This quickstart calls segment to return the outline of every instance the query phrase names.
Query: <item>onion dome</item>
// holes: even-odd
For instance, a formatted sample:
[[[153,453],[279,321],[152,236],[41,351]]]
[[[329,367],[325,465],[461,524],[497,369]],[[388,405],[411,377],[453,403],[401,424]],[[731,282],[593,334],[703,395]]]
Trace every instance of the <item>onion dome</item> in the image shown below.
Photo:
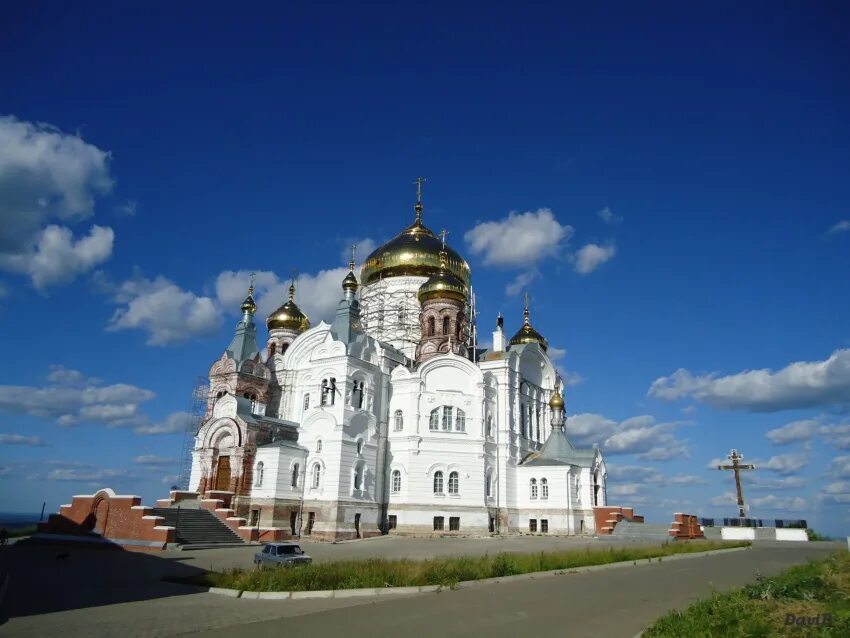
[[[352,248],[352,258],[349,264],[350,271],[343,280],[342,287],[344,291],[349,292],[356,293],[359,286],[359,283],[354,273],[355,263],[353,258],[354,256],[354,248]]]
[[[548,347],[548,343],[544,336],[541,334],[531,325],[528,305],[526,300],[526,305],[524,311],[524,321],[523,325],[520,329],[509,341],[509,345],[518,345],[534,343],[538,343],[545,352]]]
[[[253,297],[254,288],[252,283],[249,287],[248,291],[248,295],[243,302],[241,306],[241,311],[248,314],[253,315],[256,310],[256,305],[255,301]]]
[[[467,288],[463,281],[447,270],[448,253],[443,242],[443,248],[440,252],[440,268],[439,272],[431,276],[418,290],[418,300],[422,302],[432,299],[451,299],[466,303],[468,296]]]
[[[556,387],[552,396],[549,402],[549,407],[554,410],[555,409],[563,409],[565,404],[564,400],[557,387]]]
[[[301,332],[306,330],[311,326],[308,318],[300,309],[294,301],[295,285],[293,281],[289,288],[289,297],[287,302],[286,302],[267,317],[266,325],[269,330],[280,329],[286,329]]]
[[[371,253],[364,261],[361,272],[361,279],[365,285],[387,277],[402,276],[430,276],[439,274],[441,267],[440,253],[442,249],[441,240],[428,228],[422,224],[422,205],[420,200],[415,206],[416,217],[414,223],[405,229],[395,237]],[[468,288],[471,274],[469,264],[453,249],[446,247],[446,270]]]

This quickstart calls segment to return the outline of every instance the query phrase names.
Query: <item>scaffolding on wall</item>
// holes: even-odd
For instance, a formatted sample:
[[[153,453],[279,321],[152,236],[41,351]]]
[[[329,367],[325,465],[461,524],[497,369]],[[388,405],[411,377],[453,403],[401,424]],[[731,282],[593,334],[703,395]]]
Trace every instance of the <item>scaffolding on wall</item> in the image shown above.
[[[192,452],[194,448],[195,438],[205,417],[209,391],[209,379],[199,376],[192,391],[190,411],[187,417],[181,453],[181,464],[176,487],[181,490],[188,490],[192,464]]]

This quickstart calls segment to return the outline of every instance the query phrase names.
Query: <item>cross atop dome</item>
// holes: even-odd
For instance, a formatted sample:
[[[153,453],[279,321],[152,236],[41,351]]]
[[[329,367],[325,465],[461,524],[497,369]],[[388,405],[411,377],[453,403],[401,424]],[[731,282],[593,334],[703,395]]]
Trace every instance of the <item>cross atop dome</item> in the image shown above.
[[[422,212],[423,208],[422,201],[422,185],[427,181],[426,178],[421,177],[417,177],[414,181],[416,188],[416,194],[417,200],[415,205],[416,217],[416,224],[421,226],[422,218]]]

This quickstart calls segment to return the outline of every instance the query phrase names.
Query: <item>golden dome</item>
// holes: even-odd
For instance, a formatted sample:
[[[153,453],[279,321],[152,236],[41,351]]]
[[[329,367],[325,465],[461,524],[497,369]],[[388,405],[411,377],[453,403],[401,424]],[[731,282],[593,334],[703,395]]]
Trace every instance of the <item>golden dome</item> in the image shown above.
[[[565,404],[564,400],[559,391],[556,386],[556,388],[549,402],[549,406],[552,410],[558,408],[563,409]]]
[[[359,285],[357,279],[352,270],[346,276],[343,281],[342,286],[344,290],[350,290],[355,293]]]
[[[419,302],[423,302],[432,299],[453,299],[462,302],[466,302],[468,295],[467,288],[461,280],[447,270],[448,252],[444,244],[440,254],[440,271],[432,276],[419,288],[418,295]]]
[[[524,312],[524,321],[523,325],[520,329],[509,341],[509,345],[518,345],[534,343],[538,343],[545,352],[548,347],[548,341],[531,325],[528,306],[526,305]]]
[[[440,274],[440,252],[442,248],[442,242],[433,232],[422,224],[421,218],[422,206],[417,202],[416,209],[416,219],[414,223],[388,242],[371,253],[364,261],[361,272],[361,280],[366,285],[383,278],[408,275],[429,276]],[[446,246],[446,270],[468,287],[470,282],[470,266],[457,252]]]
[[[243,302],[241,306],[241,311],[244,313],[254,314],[256,310],[256,304],[253,298],[253,293],[254,289],[253,284],[249,287],[248,295]]]
[[[279,329],[287,329],[302,332],[306,331],[310,326],[309,318],[303,313],[294,301],[295,286],[293,282],[289,289],[289,300],[269,315],[266,321],[267,328],[270,330]]]

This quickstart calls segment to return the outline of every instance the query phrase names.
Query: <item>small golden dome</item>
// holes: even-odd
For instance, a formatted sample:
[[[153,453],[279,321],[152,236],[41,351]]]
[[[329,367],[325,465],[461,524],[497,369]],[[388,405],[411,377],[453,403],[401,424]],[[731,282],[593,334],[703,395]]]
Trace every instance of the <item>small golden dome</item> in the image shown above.
[[[464,303],[468,298],[467,288],[461,280],[453,274],[447,270],[448,252],[444,243],[439,254],[440,258],[440,271],[429,278],[418,290],[418,298],[421,303],[431,299],[453,299]]]
[[[549,402],[549,406],[552,410],[558,408],[563,409],[565,404],[564,400],[560,393],[558,389],[556,388]]]
[[[526,305],[524,312],[524,324],[516,334],[509,341],[509,345],[518,345],[534,343],[538,343],[545,352],[548,347],[548,342],[531,324],[528,306]]]
[[[344,279],[342,284],[343,290],[350,290],[356,292],[359,285],[356,277],[351,270]]]
[[[361,271],[361,279],[365,285],[387,277],[411,275],[420,276],[428,276],[437,275],[440,271],[440,254],[442,247],[442,242],[433,232],[421,223],[421,204],[416,205],[416,219],[414,223],[388,242],[371,253],[364,262]],[[471,275],[468,263],[453,249],[446,247],[446,270],[468,287]]]
[[[252,284],[248,291],[248,295],[243,302],[241,306],[241,311],[244,313],[254,314],[256,310],[256,304],[253,295],[254,288]]]
[[[306,331],[310,326],[309,318],[303,313],[294,301],[295,285],[291,284],[289,290],[289,300],[268,316],[266,323],[268,330],[281,329],[287,329],[302,332]]]

